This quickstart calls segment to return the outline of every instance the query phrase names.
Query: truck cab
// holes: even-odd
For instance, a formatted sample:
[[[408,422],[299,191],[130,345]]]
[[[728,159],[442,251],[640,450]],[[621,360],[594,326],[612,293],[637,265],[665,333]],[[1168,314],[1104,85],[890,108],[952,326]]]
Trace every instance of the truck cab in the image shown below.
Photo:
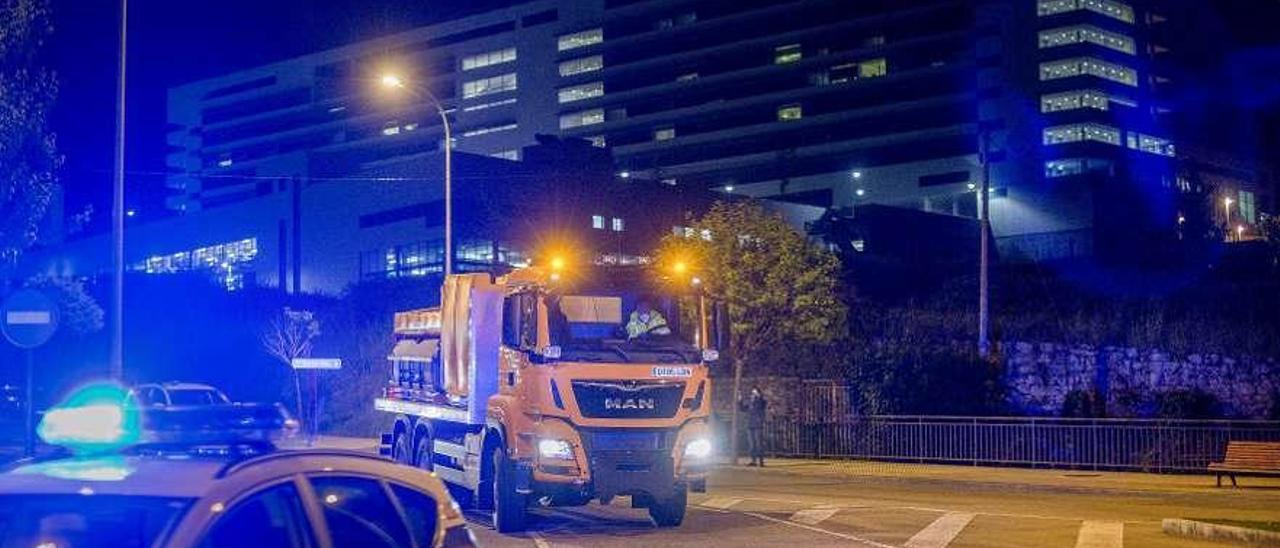
[[[724,318],[699,292],[695,279],[657,275],[651,268],[595,268],[574,272],[553,268],[525,268],[495,280],[475,274],[453,276],[443,285],[441,307],[397,315],[397,349],[408,358],[405,340],[413,344],[417,361],[398,359],[393,351],[393,383],[377,408],[398,412],[396,432],[383,437],[396,460],[436,471],[444,479],[473,491],[478,506],[493,510],[495,527],[504,532],[522,529],[527,508],[534,505],[583,505],[595,499],[608,504],[615,496],[630,496],[632,507],[645,508],[658,526],[677,526],[683,519],[688,491],[704,491],[712,457],[709,363],[715,360]]]

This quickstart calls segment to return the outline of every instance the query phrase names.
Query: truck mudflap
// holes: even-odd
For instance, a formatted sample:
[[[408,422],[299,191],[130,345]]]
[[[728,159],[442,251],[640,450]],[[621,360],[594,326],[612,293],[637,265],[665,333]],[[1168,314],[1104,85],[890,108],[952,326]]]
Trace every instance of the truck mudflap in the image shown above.
[[[643,493],[660,500],[670,497],[674,492],[675,484],[674,461],[668,452],[648,451],[600,451],[591,454],[590,459],[593,486],[596,497],[605,500],[618,495],[629,495]]]

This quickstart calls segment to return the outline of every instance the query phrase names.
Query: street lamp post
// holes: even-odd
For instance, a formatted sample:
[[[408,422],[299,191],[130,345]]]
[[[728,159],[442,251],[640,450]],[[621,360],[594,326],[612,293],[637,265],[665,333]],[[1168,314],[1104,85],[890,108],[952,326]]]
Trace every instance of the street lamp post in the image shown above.
[[[446,111],[440,101],[427,88],[419,86],[409,87],[403,78],[394,74],[386,74],[381,79],[381,84],[387,88],[406,91],[412,94],[426,98],[436,110],[442,122],[444,141],[444,249],[443,271],[445,276],[452,274],[453,251],[452,222],[452,187],[451,166],[452,144],[451,127]]]
[[[1227,227],[1226,232],[1229,240],[1230,238],[1231,211],[1231,205],[1233,201],[1230,197],[1224,197],[1224,219],[1223,226]]]
[[[128,0],[120,0],[120,10],[117,77],[113,168],[112,215],[112,281],[110,311],[111,340],[108,360],[110,376],[118,380],[123,378],[123,288],[124,266],[124,221],[125,215],[124,198],[126,69],[128,14]]]

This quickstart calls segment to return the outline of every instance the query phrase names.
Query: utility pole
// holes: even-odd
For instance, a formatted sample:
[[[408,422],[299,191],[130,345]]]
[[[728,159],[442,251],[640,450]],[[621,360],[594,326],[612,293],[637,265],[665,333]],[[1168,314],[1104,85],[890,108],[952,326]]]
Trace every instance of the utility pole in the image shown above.
[[[983,358],[988,358],[990,349],[989,334],[989,242],[990,236],[989,201],[990,187],[990,155],[989,132],[985,129],[980,129],[979,138],[979,158],[982,170],[982,178],[979,196],[980,248],[979,283],[979,322],[978,347],[979,355]]]
[[[120,18],[116,108],[116,129],[114,150],[112,228],[113,281],[110,318],[111,328],[111,337],[109,363],[111,377],[115,379],[123,379],[123,321],[124,229],[125,211],[124,198],[126,73],[128,0],[120,0]]]

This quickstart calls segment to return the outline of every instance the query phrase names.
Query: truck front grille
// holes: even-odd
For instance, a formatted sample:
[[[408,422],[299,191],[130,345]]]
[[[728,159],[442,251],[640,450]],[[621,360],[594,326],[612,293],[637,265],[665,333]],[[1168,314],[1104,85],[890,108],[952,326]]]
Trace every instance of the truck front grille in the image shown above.
[[[685,389],[685,382],[617,381],[573,381],[571,386],[582,415],[589,418],[669,418],[675,416],[682,400]]]

